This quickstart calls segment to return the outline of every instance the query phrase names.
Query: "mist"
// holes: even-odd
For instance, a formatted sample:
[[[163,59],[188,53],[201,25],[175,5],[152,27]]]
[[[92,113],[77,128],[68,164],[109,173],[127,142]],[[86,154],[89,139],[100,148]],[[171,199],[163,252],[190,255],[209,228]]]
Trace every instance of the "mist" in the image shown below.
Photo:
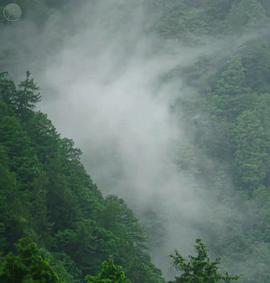
[[[74,139],[76,144],[83,152],[82,159],[93,180],[104,194],[115,194],[125,200],[146,227],[152,226],[151,219],[145,219],[145,215],[151,212],[155,217],[152,222],[162,223],[159,228],[162,235],[157,246],[150,243],[150,249],[154,263],[163,270],[164,276],[170,276],[171,272],[169,255],[177,248],[187,254],[191,252],[194,239],[201,237],[200,226],[210,227],[224,221],[227,212],[241,214],[236,207],[234,212],[230,207],[221,209],[222,213],[216,214],[215,207],[219,205],[214,195],[204,189],[201,179],[197,179],[192,172],[188,173],[180,170],[176,160],[182,159],[178,149],[187,147],[190,142],[186,133],[187,126],[181,118],[181,114],[171,110],[179,97],[187,99],[198,94],[196,89],[189,87],[180,76],[167,76],[176,69],[181,70],[196,63],[203,56],[224,56],[228,50],[229,42],[199,37],[197,45],[189,46],[179,40],[165,40],[150,29],[158,14],[150,13],[143,1],[102,0],[74,5],[65,15],[52,15],[42,31],[26,20],[21,23],[20,27],[12,26],[5,31],[8,37],[7,41],[12,45],[16,35],[16,42],[21,41],[22,48],[18,57],[19,67],[11,72],[18,80],[25,70],[29,69],[40,86],[43,100],[39,108],[48,114],[62,135]],[[241,38],[231,49],[243,44]],[[225,176],[226,181],[230,187],[230,176]]]

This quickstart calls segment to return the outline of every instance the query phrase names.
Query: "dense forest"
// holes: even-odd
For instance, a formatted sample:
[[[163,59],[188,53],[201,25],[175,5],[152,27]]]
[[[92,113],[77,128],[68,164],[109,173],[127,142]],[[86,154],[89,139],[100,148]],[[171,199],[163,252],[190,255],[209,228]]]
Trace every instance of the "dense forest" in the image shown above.
[[[187,176],[196,182],[196,198],[202,198],[202,206],[209,206],[209,212],[198,219],[190,219],[193,233],[187,236],[188,240],[202,239],[195,242],[195,255],[186,258],[187,251],[192,251],[190,241],[183,240],[178,232],[187,228],[185,215],[174,215],[180,228],[168,232],[175,234],[168,237],[190,246],[182,252],[176,244],[176,252],[168,245],[167,222],[159,211],[168,198],[160,199],[156,206],[139,211],[139,204],[126,201],[114,194],[114,189],[105,193],[92,181],[91,162],[81,160],[82,153],[71,139],[63,137],[39,106],[52,89],[40,90],[33,77],[40,78],[40,69],[47,66],[41,58],[46,52],[51,53],[51,43],[38,55],[38,49],[51,39],[47,38],[38,45],[38,40],[31,43],[26,33],[18,37],[16,31],[21,23],[34,25],[34,37],[43,33],[51,16],[62,18],[79,5],[83,6],[85,1],[78,0],[75,8],[73,1],[25,0],[14,1],[22,8],[22,17],[15,22],[9,22],[2,11],[10,1],[0,0],[0,226],[0,282],[32,283],[37,282],[101,282],[135,283],[181,282],[211,283],[236,281],[242,283],[270,283],[270,206],[270,72],[270,2],[266,0],[167,0],[132,1],[108,0],[101,1],[104,5],[116,6],[120,13],[118,25],[124,25],[135,7],[144,10],[147,17],[142,29],[146,37],[154,35],[153,54],[162,46],[170,46],[181,51],[184,59],[196,52],[195,59],[187,64],[177,62],[158,78],[161,83],[181,81],[182,88],[173,89],[175,98],[168,108],[185,137],[185,141],[175,140],[177,151],[172,156],[180,176]],[[72,19],[66,31],[57,35],[57,46],[61,47],[62,38],[78,32]],[[163,260],[171,263],[169,272],[159,260],[150,260],[165,249],[167,257]],[[99,1],[91,0],[88,5],[95,7]],[[137,155],[148,153],[140,148]],[[142,70],[147,81],[148,73]],[[153,176],[159,180],[164,176]],[[75,70],[72,79],[76,78]]]

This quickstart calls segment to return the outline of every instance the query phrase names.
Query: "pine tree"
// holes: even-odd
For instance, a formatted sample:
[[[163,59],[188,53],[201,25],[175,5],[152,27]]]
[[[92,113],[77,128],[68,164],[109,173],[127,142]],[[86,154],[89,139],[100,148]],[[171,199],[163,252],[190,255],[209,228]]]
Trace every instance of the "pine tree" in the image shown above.
[[[41,98],[39,91],[38,93],[39,88],[31,77],[31,74],[28,70],[26,73],[26,79],[20,83],[18,89],[12,93],[11,94],[10,100],[10,104],[14,107],[17,113],[20,117],[26,118],[27,115],[33,111],[36,106],[37,103],[40,102]]]

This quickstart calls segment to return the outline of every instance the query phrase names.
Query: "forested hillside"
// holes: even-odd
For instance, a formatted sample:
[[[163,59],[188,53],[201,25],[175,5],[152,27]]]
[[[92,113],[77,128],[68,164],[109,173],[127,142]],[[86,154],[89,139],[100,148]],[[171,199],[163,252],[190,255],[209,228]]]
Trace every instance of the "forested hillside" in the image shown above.
[[[206,0],[88,1],[94,12],[83,16],[81,26],[74,23],[80,19],[68,17],[68,25],[62,34],[57,26],[73,8],[76,12],[84,2],[37,0],[17,0],[23,11],[21,20],[24,25],[18,36],[15,29],[20,22],[10,23],[0,14],[0,186],[0,250],[1,259],[0,282],[12,282],[13,265],[19,277],[34,283],[33,269],[45,272],[49,282],[85,282],[87,276],[89,282],[103,282],[103,275],[112,270],[122,278],[120,282],[165,282],[159,270],[151,262],[149,254],[154,255],[158,266],[164,271],[165,277],[173,277],[172,268],[168,271],[169,254],[174,253],[170,245],[190,251],[190,242],[197,236],[205,240],[211,256],[222,258],[221,267],[239,276],[240,283],[270,283],[270,31],[270,0]],[[151,84],[152,69],[147,69],[151,52],[136,61],[141,50],[133,50],[141,43],[136,32],[118,28],[132,24],[132,14],[139,6],[140,12],[136,24],[145,38],[153,37],[152,52],[163,59],[153,59],[158,82],[151,90],[157,97],[162,86],[169,97],[173,91],[173,97],[166,106],[184,136],[172,136],[175,149],[169,159],[173,160],[179,179],[187,177],[196,185],[177,182],[176,189],[169,191],[169,187],[174,185],[166,169],[151,171],[148,167],[168,161],[153,150],[154,161],[144,164],[145,170],[139,171],[135,184],[126,181],[116,169],[116,179],[103,182],[111,184],[110,192],[119,192],[113,187],[119,183],[124,184],[126,192],[134,193],[136,185],[144,187],[153,184],[148,194],[138,189],[140,196],[150,207],[127,200],[128,205],[120,198],[110,195],[104,197],[85,171],[95,172],[96,156],[100,156],[115,169],[125,157],[114,159],[107,149],[121,143],[123,136],[129,133],[124,122],[112,135],[120,138],[100,140],[94,138],[101,133],[90,130],[89,141],[102,143],[102,154],[96,155],[85,146],[85,168],[80,161],[81,152],[70,139],[62,138],[46,115],[36,108],[41,98],[39,91],[29,73],[24,81],[17,86],[6,71],[17,76],[19,70],[32,66],[47,88],[43,95],[52,104],[60,101],[64,104],[71,97],[63,95],[61,101],[59,93],[64,90],[75,93],[80,110],[73,114],[88,120],[79,124],[85,131],[92,116],[85,115],[84,97],[79,94],[85,82],[81,79],[83,71],[87,73],[87,59],[93,63],[95,73],[86,74],[86,81],[101,83],[112,91],[113,115],[107,117],[108,100],[101,100],[106,106],[96,120],[103,126],[101,117],[110,118],[122,112],[117,95],[123,91],[127,96],[135,94],[134,87],[146,94],[140,82]],[[198,240],[196,247],[199,256],[191,258],[189,265],[178,252],[173,257],[175,268],[183,273],[175,282],[195,282],[192,273],[202,262],[210,264],[203,244]],[[171,134],[171,120],[162,123],[154,116],[155,129],[149,128],[153,139],[146,139],[154,144],[139,143],[137,152],[131,154],[133,159],[151,156],[152,147],[156,150],[155,140]],[[143,105],[144,100],[139,96],[142,100],[141,104],[129,99],[126,107],[135,102],[135,110],[127,115],[140,114],[131,121],[128,129],[135,132],[135,138],[140,139],[144,125],[138,118],[143,117],[147,123],[147,116],[154,112],[156,100],[149,99],[151,107]],[[87,17],[91,18],[100,9],[103,17],[99,22],[96,18],[89,22],[99,28],[89,35],[96,36],[85,49],[60,46],[68,42],[76,46],[86,34],[78,35],[83,26],[87,31]],[[162,56],[164,45],[175,57],[175,63],[163,72],[158,72],[166,63]],[[123,67],[123,73],[131,73],[130,87],[124,88],[121,80],[117,89],[111,80],[116,84]],[[180,187],[185,185],[197,201],[185,204],[186,191]],[[56,64],[63,65],[50,76],[52,58],[59,59]],[[137,66],[144,78],[137,84],[135,71]],[[145,175],[150,172],[157,181],[148,183]],[[95,65],[99,47],[104,57]],[[29,41],[28,26],[37,40]],[[225,280],[222,274],[216,273],[215,282]],[[59,48],[65,51],[53,58],[52,53]],[[134,207],[142,226],[129,208],[129,206]],[[123,167],[134,169],[129,158]],[[125,69],[128,60],[136,62],[132,67]],[[0,0],[0,10],[10,1]],[[74,69],[67,73],[70,57]],[[98,77],[103,67],[105,79]],[[113,76],[106,77],[113,65]],[[102,4],[110,8],[103,14]],[[119,58],[121,64],[110,64]],[[161,188],[164,192],[155,194],[155,190]],[[56,113],[54,117],[69,118]],[[192,212],[197,204],[199,213]],[[75,34],[70,42],[65,38]],[[167,205],[170,210],[160,212]],[[155,135],[161,127],[161,136]],[[118,152],[131,153],[132,149]],[[88,103],[96,106],[94,99]],[[32,253],[32,261],[26,256]],[[48,52],[48,60],[43,60]],[[41,71],[46,68],[45,76]],[[170,88],[164,87],[169,82]]]
[[[270,122],[269,118],[270,104],[270,87],[269,83],[270,73],[270,59],[269,14],[270,10],[269,1],[250,0],[238,1],[230,1],[170,1],[166,4],[161,0],[169,20],[161,21],[158,27],[162,35],[169,38],[179,37],[192,46],[207,41],[221,40],[224,48],[218,52],[213,49],[212,55],[201,56],[193,66],[183,69],[175,70],[171,76],[185,77],[186,83],[197,90],[196,96],[179,98],[175,111],[181,114],[180,118],[186,120],[187,130],[190,140],[189,146],[180,152],[179,165],[187,174],[191,172],[202,181],[202,186],[217,195],[218,206],[213,209],[217,216],[220,212],[224,218],[217,224],[214,216],[211,220],[214,226],[199,228],[208,240],[210,248],[213,252],[226,258],[227,265],[237,272],[244,274],[239,282],[269,282],[270,278],[268,268],[270,259],[269,214],[269,206],[270,194],[269,188],[270,158]],[[221,212],[223,204],[230,209],[226,212]]]
[[[40,97],[33,80],[28,72],[26,80],[17,87],[3,72],[0,77],[0,154],[1,158],[0,183],[0,228],[2,264],[0,272],[0,282],[83,282],[85,275],[93,275],[99,271],[102,262],[113,256],[116,263],[121,265],[132,282],[164,282],[159,272],[151,263],[145,247],[145,236],[137,220],[131,211],[122,200],[114,196],[103,197],[86,172],[80,161],[81,151],[74,147],[73,141],[60,136],[46,115],[34,109]],[[4,257],[9,251],[19,252],[19,258],[10,255]]]

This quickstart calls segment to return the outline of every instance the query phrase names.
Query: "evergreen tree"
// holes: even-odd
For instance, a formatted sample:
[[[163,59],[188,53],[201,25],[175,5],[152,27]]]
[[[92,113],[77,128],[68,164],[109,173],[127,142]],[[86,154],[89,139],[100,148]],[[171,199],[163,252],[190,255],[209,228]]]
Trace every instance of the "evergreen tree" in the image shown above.
[[[115,265],[112,258],[109,258],[108,260],[102,263],[101,272],[94,276],[88,276],[86,277],[87,281],[87,283],[131,283],[131,282],[126,276],[121,266]]]
[[[197,238],[195,246],[196,256],[189,256],[189,260],[185,259],[177,250],[174,255],[171,256],[173,260],[173,264],[176,269],[182,273],[180,277],[176,277],[175,283],[218,283],[223,282],[227,283],[236,280],[240,277],[236,276],[231,276],[227,273],[222,274],[219,270],[220,259],[216,259],[215,261],[211,261],[208,255],[207,249],[202,240],[198,239]]]
[[[40,102],[41,98],[39,91],[38,93],[38,88],[34,81],[31,77],[31,74],[28,70],[26,74],[26,79],[19,84],[19,86],[17,90],[10,93],[10,97],[8,98],[9,102],[14,108],[18,114],[19,118],[20,117],[26,118],[27,115],[31,114],[31,111],[35,108],[37,103]]]

